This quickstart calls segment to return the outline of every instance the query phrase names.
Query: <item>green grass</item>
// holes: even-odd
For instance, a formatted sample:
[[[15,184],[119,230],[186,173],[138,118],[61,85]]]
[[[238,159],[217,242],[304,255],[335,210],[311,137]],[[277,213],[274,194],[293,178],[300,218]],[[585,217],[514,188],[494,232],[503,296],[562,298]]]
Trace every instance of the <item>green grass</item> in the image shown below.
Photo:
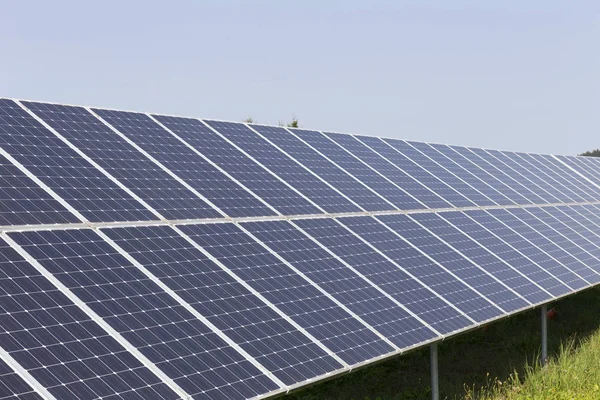
[[[588,384],[594,379],[600,385],[600,334],[593,335],[600,325],[600,289],[594,288],[564,299],[549,306],[556,308],[558,313],[555,318],[548,321],[548,347],[550,357],[557,359],[541,372],[535,368],[540,348],[540,310],[536,309],[495,323],[442,342],[439,346],[439,365],[441,398],[452,399],[465,399],[482,398],[500,400],[583,398],[600,399],[600,392],[594,393],[595,387]],[[427,347],[395,358],[285,396],[285,400],[353,399],[358,400],[413,400],[430,398],[429,352]],[[542,391],[554,389],[561,392],[557,395]],[[566,394],[580,389],[584,393]],[[559,382],[564,376],[565,382]],[[596,375],[591,375],[592,369]]]

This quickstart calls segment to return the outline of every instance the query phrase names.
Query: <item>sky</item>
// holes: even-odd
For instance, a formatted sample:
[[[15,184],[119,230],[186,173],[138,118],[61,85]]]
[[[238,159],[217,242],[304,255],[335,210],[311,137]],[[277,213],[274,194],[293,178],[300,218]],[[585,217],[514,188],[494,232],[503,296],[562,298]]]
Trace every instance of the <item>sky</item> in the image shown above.
[[[3,1],[0,16],[0,96],[235,121],[250,117],[263,125],[289,121],[295,116],[304,128],[528,152],[574,154],[600,147],[600,3],[596,1],[481,1],[456,0],[392,1],[235,1],[231,0],[211,1],[66,1]]]

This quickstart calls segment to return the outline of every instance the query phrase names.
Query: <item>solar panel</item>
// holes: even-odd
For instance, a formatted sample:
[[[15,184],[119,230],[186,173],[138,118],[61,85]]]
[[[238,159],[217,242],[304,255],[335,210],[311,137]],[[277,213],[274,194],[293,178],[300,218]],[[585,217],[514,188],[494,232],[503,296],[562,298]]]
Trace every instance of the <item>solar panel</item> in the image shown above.
[[[145,114],[94,109],[93,111],[123,134],[193,189],[199,193],[226,214],[233,217],[258,216],[275,215],[275,213],[259,200],[199,155],[191,148],[168,132]],[[219,216],[215,212],[206,216]],[[179,208],[178,204],[174,202],[174,207]]]
[[[301,129],[288,129],[295,135],[321,153],[326,155],[333,162],[389,201],[398,209],[405,210],[421,209],[426,207],[420,201],[409,195],[406,191],[350,153],[346,151],[320,132]]]
[[[47,122],[51,126],[126,187],[166,218],[171,219],[188,219],[217,217],[222,216],[216,210],[128,143],[111,129],[85,109],[80,107],[53,105],[25,102],[26,106]]]
[[[317,131],[0,99],[0,386],[0,399],[238,399],[271,397],[428,344],[600,283],[600,164],[598,160],[497,151]]]
[[[95,222],[148,220],[158,219],[142,205],[70,147],[14,102],[10,100],[0,100],[0,107],[3,115],[0,121],[0,147],[27,169],[89,220]]]
[[[281,178],[325,211],[333,213],[354,212],[360,212],[361,208],[314,174],[309,170],[295,161],[243,124],[225,122],[205,121],[212,127],[229,140],[244,150],[260,163],[275,173]],[[276,131],[281,128],[271,127],[271,129]],[[264,127],[263,132],[268,128]]]
[[[186,393],[194,398],[221,399],[248,398],[277,388],[277,386],[187,310],[108,243],[90,229],[11,233],[10,237],[97,314],[176,383]]]

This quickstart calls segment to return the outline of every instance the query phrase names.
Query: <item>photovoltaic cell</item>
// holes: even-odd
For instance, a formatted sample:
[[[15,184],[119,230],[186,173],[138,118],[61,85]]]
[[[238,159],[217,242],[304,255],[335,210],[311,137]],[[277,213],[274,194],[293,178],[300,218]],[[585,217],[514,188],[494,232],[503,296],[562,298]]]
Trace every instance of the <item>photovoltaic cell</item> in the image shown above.
[[[261,198],[284,215],[309,214],[318,214],[322,212],[303,197],[285,184],[266,169],[239,150],[200,121],[195,119],[153,115],[156,119],[206,157],[255,193]]]
[[[401,140],[391,139],[384,139],[383,141],[396,150],[402,157],[404,164],[414,168],[413,165],[418,166],[415,173],[420,181],[431,183],[431,188],[437,188],[439,180],[444,184],[439,189],[438,193],[447,193],[451,189],[465,197],[473,203],[480,206],[491,205],[497,205],[494,201],[488,198],[450,171],[444,167],[449,163],[439,164],[430,158],[428,152],[423,153],[415,147],[407,142]],[[466,204],[463,199],[460,199],[460,204]]]
[[[575,258],[556,244],[556,240],[559,235],[552,229],[547,227],[539,220],[527,212],[523,213],[506,210],[489,210],[490,214],[509,226],[525,240],[538,249],[527,253],[529,258],[537,263],[563,283],[574,289],[579,289],[588,285],[584,275],[589,275],[590,271],[586,271],[587,267],[580,262]]]
[[[472,171],[472,164],[470,167],[471,170],[466,169],[456,160],[463,157],[454,152],[448,152],[451,156],[443,153],[431,145],[426,143],[418,142],[406,141],[406,143],[422,153],[423,157],[429,158],[434,161],[442,167],[446,169],[485,197],[477,201],[477,204],[502,205],[511,205],[515,203],[499,191],[499,188],[495,186],[495,182],[489,182],[492,177],[486,174],[486,181],[481,179],[478,175]]]
[[[477,157],[466,148],[462,148],[457,146],[453,147],[447,145],[437,144],[428,144],[433,148],[459,165],[467,171],[476,176],[482,181],[487,183],[511,201],[517,204],[531,204],[531,201],[519,193],[508,184],[504,182],[504,178],[509,179],[507,176],[503,176],[501,172],[494,168],[492,165]],[[502,199],[498,204],[505,204]]]
[[[416,315],[423,319],[427,324],[442,334],[446,334],[463,328],[471,324],[467,319],[419,282],[415,280],[406,273],[402,269],[376,250],[361,240],[354,234],[335,220],[319,218],[320,219],[306,219],[293,222],[372,282]],[[364,218],[371,221],[369,217]]]
[[[124,140],[84,108],[71,106],[53,105],[27,102],[26,105],[40,117],[93,160],[167,219],[186,219],[220,217],[219,213]]]
[[[474,318],[487,319],[479,314],[482,309],[489,309],[489,303],[474,292],[464,284],[450,274],[437,264],[387,228],[376,219],[371,217],[349,217],[340,218],[340,222],[364,239],[426,285],[430,289],[462,312]]]
[[[255,159],[276,174],[327,212],[335,213],[350,212],[358,212],[362,210],[343,196],[316,177],[307,170],[243,124],[226,122],[210,121],[205,121],[225,137],[243,149]]]
[[[447,238],[445,239],[479,265],[484,265],[494,271],[498,277],[502,277],[502,281],[513,289],[532,304],[538,303],[549,299],[551,295],[543,290],[533,279],[529,278],[527,274],[535,274],[535,271],[540,271],[534,266],[530,266],[531,262],[517,252],[477,222],[461,212],[443,212],[438,215],[478,243],[485,252],[480,252],[477,248],[472,248],[468,242],[460,243]]]
[[[196,399],[243,399],[273,390],[277,386],[175,300],[160,288],[92,230],[69,230],[13,233],[11,237],[77,296],[184,390]]]
[[[452,206],[423,183],[419,182],[391,162],[387,160],[365,145],[354,136],[345,134],[325,133],[324,134],[333,141],[377,171],[401,188],[430,208],[448,208]]]
[[[452,274],[461,282],[470,288],[471,298],[462,306],[475,321],[483,321],[501,315],[504,311],[495,306],[489,297],[496,297],[498,292],[506,292],[505,288],[478,268],[472,263],[453,250],[409,217],[404,215],[377,216],[377,219],[385,224],[409,242],[433,259],[448,272],[448,277]],[[427,222],[426,218],[421,217],[419,221]]]
[[[141,400],[155,398],[176,400],[178,396],[135,358],[33,267],[5,243],[0,243],[0,255],[0,341],[3,349],[9,354],[57,399],[73,400],[105,398],[126,400],[133,399]]]
[[[25,225],[66,223],[79,222],[79,219],[53,198],[20,170],[8,161],[4,156],[0,155],[0,225]]]
[[[242,217],[275,215],[275,213],[257,199],[250,193],[232,180],[155,122],[145,114],[95,109],[94,112],[134,142],[163,165],[231,217]]]
[[[379,138],[362,136],[355,137],[388,160],[407,174],[433,191],[449,203],[456,207],[466,207],[475,205],[466,196],[455,190],[419,165],[412,161],[408,158]]]
[[[463,213],[478,223],[491,232],[496,238],[500,239],[502,243],[496,243],[491,247],[485,244],[489,248],[494,249],[494,254],[498,255],[545,290],[555,296],[563,295],[571,291],[570,288],[550,274],[543,266],[536,263],[531,256],[535,257],[539,253],[539,249],[527,242],[513,230],[485,210],[476,210],[472,211],[466,211]]]
[[[421,209],[426,207],[422,203],[410,196],[407,192],[384,177],[347,151],[328,138],[320,132],[314,131],[295,129],[290,129],[294,135],[299,137],[314,148],[325,155],[343,169],[369,187],[384,197],[399,209],[404,210]]]
[[[600,188],[598,185],[598,177],[600,176],[594,166],[597,162],[594,157],[553,156],[547,155],[530,155],[544,164],[552,165],[554,169],[560,171],[560,175],[566,180],[571,183],[571,187],[575,186],[574,190],[585,191],[590,197],[582,195],[591,201],[596,201],[600,196]]]
[[[433,213],[426,214],[416,214],[411,217],[452,248],[445,246],[440,242],[436,243],[436,251],[427,254],[434,254],[439,253],[438,261],[449,269],[453,271],[465,281],[478,290],[504,310],[510,312],[526,307],[529,303],[519,297],[509,278],[514,277],[509,268],[492,256],[482,247],[438,215]],[[490,275],[483,275],[472,266],[478,267]],[[505,283],[505,287],[499,282]],[[489,278],[493,276],[496,280]],[[444,254],[448,250],[448,255]],[[510,291],[507,287],[515,291]]]
[[[138,227],[103,230],[107,235],[195,309],[286,384],[291,384],[307,380],[341,368],[342,366],[258,298],[237,282],[222,269],[170,227],[158,226],[154,227]]]
[[[14,158],[88,219],[95,222],[152,220],[157,218],[88,162],[42,125],[13,101],[0,99],[0,146]]]
[[[355,364],[390,352],[394,349],[386,343],[298,274],[234,224],[216,224],[186,225],[179,228],[240,277],[302,327],[349,364]]]
[[[0,360],[0,399],[5,400],[43,400],[42,396],[40,395],[2,360]]]
[[[527,231],[534,232],[527,236],[528,239],[533,241],[532,237],[541,237],[540,241],[545,241],[552,242],[552,245],[538,246],[542,248],[562,265],[568,268],[586,281],[586,286],[590,283],[595,283],[599,281],[600,277],[594,269],[600,264],[597,247],[592,245],[592,254],[576,243],[577,239],[577,234],[573,235],[573,233],[581,231],[577,228],[582,226],[578,223],[574,224],[570,218],[561,212],[562,206],[561,209],[555,208],[551,215],[564,224],[569,230],[560,232],[548,225],[528,211],[519,209],[505,210],[518,218],[527,226]],[[589,249],[590,246],[583,246]]]
[[[243,223],[243,226],[278,254],[321,287],[334,298],[399,347],[404,348],[410,347],[420,342],[424,342],[437,336],[428,328],[358,275],[291,224],[285,221]]]
[[[294,159],[327,182],[367,211],[373,211],[392,210],[396,208],[386,201],[356,179],[344,171],[304,143],[284,128],[278,128],[253,125],[252,127]]]

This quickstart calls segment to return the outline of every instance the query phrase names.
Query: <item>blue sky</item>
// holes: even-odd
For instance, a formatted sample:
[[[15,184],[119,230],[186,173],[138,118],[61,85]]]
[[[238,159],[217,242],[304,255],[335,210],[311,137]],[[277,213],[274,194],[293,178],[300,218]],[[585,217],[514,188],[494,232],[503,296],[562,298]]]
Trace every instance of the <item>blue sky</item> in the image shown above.
[[[156,112],[239,121],[250,116],[260,123],[272,124],[298,117],[302,126],[308,128],[521,151],[572,154],[600,147],[600,2],[596,1],[309,1],[57,1],[5,1],[0,14],[0,96]]]

